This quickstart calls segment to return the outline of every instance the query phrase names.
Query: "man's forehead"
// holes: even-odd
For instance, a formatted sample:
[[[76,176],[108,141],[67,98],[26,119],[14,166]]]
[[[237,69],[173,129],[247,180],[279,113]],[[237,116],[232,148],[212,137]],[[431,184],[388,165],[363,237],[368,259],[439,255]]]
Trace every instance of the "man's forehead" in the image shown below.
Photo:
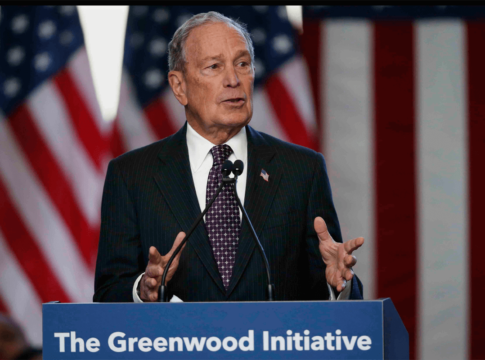
[[[192,54],[198,57],[203,57],[203,59],[210,57],[216,57],[221,55],[221,51],[217,48],[222,45],[222,41],[212,41],[213,38],[222,38],[221,40],[232,38],[236,39],[236,42],[232,45],[237,48],[238,53],[245,51],[249,54],[246,41],[243,35],[236,29],[224,23],[218,23],[211,23],[202,25],[192,30],[188,37],[185,45],[186,53],[186,57],[188,57]]]

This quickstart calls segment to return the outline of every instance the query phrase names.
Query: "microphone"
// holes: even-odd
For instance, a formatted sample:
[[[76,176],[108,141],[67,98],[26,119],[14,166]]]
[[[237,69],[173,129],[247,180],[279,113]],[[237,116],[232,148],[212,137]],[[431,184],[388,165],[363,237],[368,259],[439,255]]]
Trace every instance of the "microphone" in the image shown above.
[[[235,179],[233,187],[234,192],[238,205],[242,212],[244,218],[247,222],[250,229],[251,234],[260,253],[263,259],[267,275],[268,281],[268,301],[274,301],[274,293],[275,291],[274,286],[271,281],[270,268],[268,260],[263,248],[251,222],[248,215],[239,198],[237,192],[237,179],[242,173],[244,169],[244,163],[240,160],[236,160],[233,165],[232,170],[235,176]]]
[[[169,260],[166,266],[162,275],[162,281],[161,285],[159,289],[159,302],[166,302],[167,291],[167,287],[165,284],[166,277],[169,269],[174,259],[188,240],[196,228],[212,205],[226,183],[231,183],[236,180],[229,177],[233,169],[233,164],[230,160],[226,160],[223,164],[221,171],[223,178],[221,183],[215,194],[206,207],[203,212],[201,212],[188,232],[183,240],[175,250]]]

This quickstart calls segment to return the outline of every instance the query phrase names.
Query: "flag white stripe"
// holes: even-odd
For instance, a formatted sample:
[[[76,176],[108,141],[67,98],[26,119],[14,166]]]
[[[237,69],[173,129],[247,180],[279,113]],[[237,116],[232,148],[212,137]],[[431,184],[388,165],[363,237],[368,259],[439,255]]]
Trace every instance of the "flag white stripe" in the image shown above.
[[[305,125],[309,134],[314,134],[317,127],[316,125],[315,110],[312,98],[310,81],[307,67],[301,57],[297,56],[279,69],[278,75],[283,84],[293,100],[293,102]]]
[[[169,119],[173,122],[174,128],[178,130],[180,128],[185,124],[186,118],[185,113],[185,109],[183,105],[181,105],[175,97],[170,87],[168,87],[163,93],[160,100],[163,102],[167,110]]]
[[[93,82],[91,75],[89,61],[85,47],[83,47],[75,53],[70,61],[67,65],[67,69],[73,78],[74,82],[77,86],[77,88],[81,93],[90,113],[98,126],[98,127],[102,133],[108,133],[111,129],[112,123],[103,120],[100,108],[97,99]]]
[[[365,245],[356,252],[358,263],[355,268],[356,273],[365,285],[365,299],[374,299],[374,255],[375,250],[373,221],[374,217],[373,192],[373,129],[372,102],[371,27],[369,23],[364,21],[327,21],[322,34],[325,54],[322,89],[324,96],[322,115],[325,127],[323,131],[324,149],[334,201],[338,214],[344,241],[361,236],[365,237]]]
[[[1,231],[0,232],[0,290],[2,297],[12,316],[22,327],[30,343],[36,346],[42,345],[42,324],[41,301],[37,295],[23,269],[17,262],[15,257],[10,250]]]
[[[141,147],[149,144],[158,140],[149,125],[148,119],[144,115],[143,111],[139,106],[133,92],[134,86],[130,83],[128,74],[124,73],[121,84],[120,97],[120,107],[118,116],[120,131],[123,142],[129,150]]]
[[[55,86],[51,82],[47,81],[36,90],[27,101],[28,106],[35,121],[43,137],[72,186],[74,196],[88,222],[93,225],[99,224],[100,218],[100,201],[105,175],[98,172],[79,139],[71,123],[62,97]]]
[[[12,132],[7,122],[0,118],[0,168],[0,173],[12,199],[19,212],[23,215],[23,219],[27,227],[35,237],[39,247],[48,261],[65,291],[73,301],[90,301],[93,293],[93,274],[86,267],[63,221],[47,195],[37,181],[35,174],[23,157],[22,153],[15,142]]]
[[[255,89],[253,96],[253,116],[251,120],[250,125],[255,129],[273,136],[285,141],[289,141],[284,131],[280,125],[278,118],[276,114],[272,108],[271,102],[266,92],[260,89]]]
[[[467,150],[465,91],[464,36],[463,24],[457,21],[421,21],[416,25],[418,82],[417,97],[419,183],[419,274],[420,352],[420,359],[463,359],[467,357],[467,315],[468,295],[467,256],[468,252],[467,221]]]

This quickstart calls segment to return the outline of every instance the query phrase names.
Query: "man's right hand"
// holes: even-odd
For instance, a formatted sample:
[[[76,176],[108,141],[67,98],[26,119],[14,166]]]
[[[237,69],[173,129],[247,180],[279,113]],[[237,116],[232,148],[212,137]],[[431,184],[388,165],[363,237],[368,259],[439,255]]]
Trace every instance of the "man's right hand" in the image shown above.
[[[165,268],[170,258],[175,250],[183,240],[186,234],[184,232],[180,232],[177,236],[170,252],[163,257],[154,246],[151,246],[149,250],[149,261],[146,268],[145,273],[140,281],[140,298],[145,302],[153,302],[158,300],[158,291],[161,284],[162,276]],[[180,257],[185,245],[184,246],[174,259],[168,271],[166,278],[166,284],[170,281],[178,267]]]

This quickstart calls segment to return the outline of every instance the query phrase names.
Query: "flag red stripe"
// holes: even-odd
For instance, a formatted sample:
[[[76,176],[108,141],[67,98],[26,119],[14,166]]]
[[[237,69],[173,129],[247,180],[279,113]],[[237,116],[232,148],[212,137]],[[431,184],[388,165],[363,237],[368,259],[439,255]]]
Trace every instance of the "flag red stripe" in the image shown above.
[[[59,93],[62,97],[69,114],[70,119],[75,129],[80,140],[87,152],[99,171],[104,171],[103,164],[104,157],[108,146],[108,139],[104,137],[89,110],[71,75],[67,69],[63,69],[53,78],[53,82],[58,87]]]
[[[158,139],[162,139],[175,133],[177,130],[173,124],[172,120],[169,118],[167,109],[160,98],[154,99],[154,101],[144,108],[144,112],[152,129],[157,136]]]
[[[483,253],[485,253],[485,246],[482,228],[484,211],[482,206],[485,202],[485,189],[484,185],[485,173],[484,161],[485,147],[485,102],[483,86],[485,82],[485,22],[469,22],[466,27],[467,31],[466,39],[467,43],[468,110],[469,182],[468,192],[469,212],[469,250],[470,268],[469,272],[470,306],[469,327],[470,340],[469,353],[471,359],[485,359],[485,348],[482,343],[485,338],[485,308],[482,302],[482,292],[481,285],[485,280],[485,274],[483,270]]]
[[[98,227],[91,227],[82,213],[74,197],[73,192],[62,170],[58,165],[54,156],[45,142],[36,125],[28,109],[25,105],[20,105],[9,117],[9,123],[18,143],[22,148],[25,155],[43,185],[51,200],[55,205],[71,233],[82,256],[89,268],[94,265],[94,263],[99,231]]]
[[[304,34],[300,35],[299,40],[301,51],[310,73],[310,82],[315,106],[318,134],[321,135],[324,127],[322,111],[325,105],[322,96],[323,86],[322,86],[324,79],[322,78],[323,70],[325,67],[325,57],[320,56],[326,45],[324,41],[324,37],[320,36],[325,25],[325,22],[321,21],[305,21],[304,23],[303,30]],[[321,151],[324,149],[323,138],[322,136],[317,136],[316,144]]]
[[[0,313],[7,314],[8,314],[9,310],[8,312],[6,305],[4,303],[3,299],[1,295],[1,292],[0,295]],[[1,212],[1,208],[0,210]]]
[[[374,26],[374,73],[375,85],[374,89],[375,129],[375,189],[376,233],[377,297],[391,297],[409,333],[410,345],[410,358],[415,359],[417,303],[417,248],[416,195],[415,131],[414,68],[414,50],[413,27],[412,22],[377,22]]]
[[[58,281],[48,262],[37,245],[36,242],[23,222],[20,215],[8,195],[7,190],[0,178],[0,180],[0,211],[0,227],[7,243],[18,262],[29,279],[32,285],[43,302],[53,301],[70,302],[69,298]]]
[[[301,117],[295,105],[292,97],[276,74],[270,77],[264,86],[273,109],[281,126],[290,142],[317,150],[316,142],[314,139],[314,134],[309,133],[305,125],[304,121]]]
[[[125,148],[122,138],[119,126],[119,118],[117,117],[114,121],[112,129],[110,145],[111,149],[111,152],[113,157],[117,157],[119,156],[128,150],[128,149]]]

